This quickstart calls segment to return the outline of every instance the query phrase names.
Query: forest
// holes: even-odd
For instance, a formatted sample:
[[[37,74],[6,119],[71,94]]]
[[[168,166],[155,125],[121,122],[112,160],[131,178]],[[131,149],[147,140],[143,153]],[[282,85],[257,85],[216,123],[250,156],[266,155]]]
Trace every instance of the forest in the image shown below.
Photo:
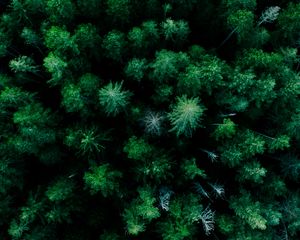
[[[300,2],[296,0],[19,0],[0,0],[0,240],[272,240],[300,240],[300,56]]]

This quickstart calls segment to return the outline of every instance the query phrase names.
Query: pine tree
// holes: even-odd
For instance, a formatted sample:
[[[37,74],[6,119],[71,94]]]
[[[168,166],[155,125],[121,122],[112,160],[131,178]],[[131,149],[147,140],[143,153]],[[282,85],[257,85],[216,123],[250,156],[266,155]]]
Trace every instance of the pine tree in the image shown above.
[[[49,15],[51,21],[55,23],[61,24],[65,24],[70,22],[73,20],[75,13],[75,7],[73,2],[69,0],[65,1],[66,0],[50,0],[46,1],[46,10]]]
[[[121,112],[124,111],[129,102],[129,97],[130,99],[131,94],[129,91],[125,90],[122,89],[123,82],[119,82],[114,83],[110,82],[109,84],[99,90],[99,98],[100,104],[104,109],[107,115],[110,115],[115,116]]]
[[[103,39],[102,46],[102,47],[104,50],[104,54],[106,57],[118,62],[121,62],[125,53],[125,48],[127,44],[124,33],[114,30],[105,35]]]
[[[46,32],[45,37],[45,44],[48,49],[59,56],[63,56],[67,53],[70,53],[75,55],[79,54],[79,52],[78,47],[70,33],[63,28],[54,26],[53,26]]]
[[[173,42],[176,44],[180,44],[179,45],[183,43],[187,40],[189,32],[190,32],[188,25],[188,23],[182,20],[176,21],[175,21],[169,18],[170,19],[166,19],[166,21],[161,24],[162,32],[166,40]]]
[[[206,109],[204,106],[200,105],[200,100],[197,98],[187,98],[184,94],[182,97],[178,97],[176,105],[174,106],[172,111],[168,114],[168,117],[171,123],[172,127],[171,131],[175,131],[177,136],[181,135],[182,134],[186,136],[191,136],[192,134],[196,129],[196,128],[201,127],[201,122],[203,114]]]
[[[103,196],[106,197],[111,195],[119,191],[119,180],[122,176],[122,172],[115,170],[113,170],[110,164],[106,163],[98,166],[92,166],[89,171],[85,173],[84,178],[85,183],[86,187],[90,188],[90,192],[91,194],[95,194],[100,191]]]
[[[144,77],[148,68],[147,61],[146,59],[141,59],[133,58],[133,59],[129,61],[124,71],[125,71],[126,77],[129,79],[127,80],[132,80],[140,82]]]

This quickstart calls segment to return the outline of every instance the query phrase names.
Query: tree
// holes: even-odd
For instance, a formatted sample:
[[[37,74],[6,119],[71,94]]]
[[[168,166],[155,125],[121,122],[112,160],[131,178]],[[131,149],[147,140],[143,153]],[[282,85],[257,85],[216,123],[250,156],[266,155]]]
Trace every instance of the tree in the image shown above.
[[[262,13],[262,14],[260,18],[260,20],[258,24],[257,25],[259,26],[264,23],[271,23],[275,21],[278,17],[280,9],[281,8],[277,6],[273,6],[268,8]]]
[[[224,138],[230,138],[234,135],[236,131],[236,127],[235,123],[228,118],[225,118],[222,124],[213,124],[217,126],[213,134],[217,141],[218,140]]]
[[[230,167],[234,167],[238,165],[244,160],[251,158],[258,154],[263,154],[265,151],[265,142],[262,138],[262,137],[249,130],[246,130],[238,132],[235,138],[233,143],[231,140],[229,145],[225,144],[224,146],[220,148],[221,152],[221,154],[220,159],[230,166]]]
[[[56,85],[62,85],[63,83],[63,77],[67,69],[68,63],[58,56],[56,55],[52,52],[51,51],[45,59],[44,57],[44,66],[49,73],[51,73],[52,77],[49,81],[49,83],[55,86]]]
[[[173,20],[169,18],[170,19],[166,19],[166,21],[161,23],[162,32],[164,36],[167,41],[170,41],[178,45],[179,45],[185,42],[187,39],[190,32],[188,25],[188,23],[182,20],[176,21]]]
[[[128,158],[134,160],[135,165],[134,169],[136,178],[145,182],[146,182],[150,179],[155,181],[159,183],[168,179],[172,177],[172,174],[170,173],[171,167],[170,158],[167,153],[161,149],[155,146],[149,144],[145,139],[141,138],[137,138],[136,136],[132,136],[128,141],[122,150],[127,154]]]
[[[284,41],[289,41],[287,42],[294,44],[296,40],[297,42],[298,36],[297,32],[299,31],[300,27],[299,20],[300,4],[296,3],[290,2],[287,7],[287,8],[282,10],[278,17],[278,23],[280,35],[284,38]]]
[[[36,94],[33,94],[23,90],[23,89],[16,87],[6,87],[1,91],[0,95],[0,99],[3,105],[3,107],[14,108],[22,107],[29,104],[33,102],[34,96]]]
[[[147,186],[138,188],[139,197],[133,200],[125,210],[123,214],[123,220],[126,224],[126,229],[130,235],[137,235],[145,230],[145,226],[151,222],[152,220],[157,218],[160,216],[159,209],[155,206],[156,198],[154,197],[154,193],[153,189],[149,186]]]
[[[117,62],[121,62],[125,53],[125,48],[127,44],[124,33],[114,30],[112,31],[111,31],[105,35],[103,40],[102,47],[104,50],[104,54],[106,57],[111,59]]]
[[[214,215],[212,211],[208,208],[204,210],[202,206],[199,201],[195,195],[191,194],[187,196],[181,196],[176,198],[171,201],[170,205],[169,214],[167,218],[163,221],[158,222],[157,227],[163,239],[168,240],[174,239],[179,240],[187,238],[191,238],[195,236],[197,230],[196,223],[201,222],[204,229],[205,233],[209,234],[213,229],[214,219]]]
[[[170,131],[175,131],[177,136],[181,135],[182,134],[186,136],[191,136],[195,129],[201,126],[200,122],[201,122],[203,114],[206,109],[203,105],[200,104],[200,102],[199,98],[188,98],[184,95],[181,97],[177,97],[177,104],[172,107],[172,111],[168,114],[168,117],[173,127]]]
[[[91,127],[83,129],[77,128],[76,127],[67,129],[64,142],[68,147],[75,149],[80,156],[84,156],[88,158],[88,159],[92,159],[98,156],[98,154],[104,151],[105,147],[105,142],[109,141],[110,139],[109,132],[107,131],[100,131],[98,127],[94,126],[91,126]]]
[[[81,88],[73,84],[68,84],[70,85],[66,85],[62,90],[62,98],[63,96],[62,104],[66,109],[67,112],[77,112],[82,110],[85,106],[82,95],[81,94]]]
[[[9,66],[13,72],[18,73],[27,73],[25,72],[36,73],[37,71],[37,67],[34,62],[32,58],[25,56],[21,56],[17,58],[12,60],[9,62]]]
[[[133,79],[132,80],[140,82],[144,77],[148,68],[147,60],[145,59],[141,59],[133,58],[133,59],[129,61],[124,71],[125,71],[126,76],[129,80]]]
[[[48,49],[59,56],[63,56],[68,53],[76,55],[80,53],[79,52],[78,47],[70,33],[61,27],[53,26],[45,33],[45,44]]]
[[[180,74],[177,87],[180,92],[189,96],[197,96],[203,86],[203,82],[201,81],[202,79],[203,73],[200,66],[192,64],[191,64],[186,68],[185,72]]]
[[[160,35],[158,27],[158,24],[154,21],[149,20],[142,23],[141,26],[137,26],[132,28],[128,33],[128,38],[130,46],[132,49],[132,54],[135,56],[143,56],[147,55],[147,52],[155,47],[159,41]]]
[[[125,109],[126,106],[128,105],[131,94],[130,92],[126,90],[122,90],[123,81],[118,83],[119,82],[114,83],[110,82],[109,84],[99,90],[99,97],[100,105],[103,107],[105,111],[108,116],[110,115],[115,116]]]
[[[48,188],[45,194],[50,201],[54,202],[58,202],[63,201],[73,196],[73,192],[75,188],[75,182],[71,180],[73,179],[68,178],[64,177],[66,178],[62,178],[58,179],[51,184]]]
[[[149,111],[149,112],[146,113],[143,120],[145,128],[145,132],[150,134],[151,135],[156,135],[158,136],[162,134],[163,128],[163,123],[165,119],[165,116],[162,114]]]
[[[261,163],[255,160],[253,161],[245,163],[241,168],[240,167],[238,178],[240,182],[247,181],[245,180],[251,181],[255,183],[262,184],[267,173],[267,171],[263,166],[262,168]]]
[[[204,90],[211,96],[213,90],[221,86],[224,86],[223,73],[225,69],[225,65],[222,61],[217,58],[206,55],[199,64],[195,65],[196,64],[191,64],[186,68],[185,73],[181,73],[179,76],[178,85],[177,84],[178,91],[188,95],[189,96],[197,96],[200,92]]]
[[[205,178],[206,176],[205,171],[198,168],[197,163],[196,165],[196,160],[197,159],[193,158],[189,160],[187,160],[187,159],[183,161],[181,165],[182,173],[185,179],[192,180],[197,177],[201,177]]]
[[[188,66],[189,60],[189,58],[187,54],[182,52],[177,53],[163,49],[155,54],[156,57],[153,63],[150,64],[150,66],[153,70],[152,74],[152,78],[156,81],[161,82],[167,82],[176,78],[181,70]]]
[[[42,158],[41,153],[43,147],[48,146],[55,143],[56,139],[55,122],[55,115],[53,115],[49,109],[44,109],[42,105],[38,103],[32,103],[23,107],[14,113],[13,118],[14,123],[18,126],[19,135],[10,139],[9,142],[14,147],[17,152],[24,153],[33,154]]]
[[[92,194],[96,194],[97,192],[101,192],[101,194],[105,197],[112,195],[118,192],[120,186],[118,181],[122,177],[122,173],[120,171],[114,170],[112,168],[110,164],[106,163],[98,166],[92,166],[89,171],[85,173],[83,178],[85,182],[86,187],[90,189],[90,193]]]
[[[246,222],[252,229],[256,229],[265,230],[267,227],[267,221],[262,215],[262,210],[261,203],[258,201],[254,201],[249,193],[245,191],[242,191],[239,196],[232,197],[230,200],[230,208],[234,210],[235,213],[241,220]]]
[[[32,29],[25,27],[24,27],[22,31],[21,36],[24,40],[26,44],[32,46],[36,47],[41,51],[39,48],[39,47],[42,43],[42,39],[41,38],[38,34],[37,32],[36,32]]]
[[[69,23],[73,20],[75,13],[75,8],[74,3],[70,0],[47,0],[46,3],[46,10],[49,15],[50,20],[54,23],[61,24],[65,24]]]
[[[131,8],[129,0],[107,0],[107,5],[106,12],[108,16],[112,19],[114,23],[119,23],[121,22],[122,24],[127,23],[130,19],[130,8]]]
[[[300,232],[300,200],[298,186],[300,167],[299,153],[300,141],[300,59],[299,55],[300,37],[300,2],[281,0],[268,6],[267,1],[245,0],[198,1],[194,0],[1,0],[0,5],[0,239],[25,240],[45,240],[60,239],[71,240],[94,239],[108,240],[139,239],[183,240],[202,239],[259,240],[297,239]]]
[[[242,9],[244,10],[238,10],[230,15],[229,16],[227,20],[228,24],[232,30],[230,34],[227,37],[221,44],[221,46],[225,44],[230,37],[235,33],[238,33],[238,42],[241,43],[248,35],[249,31],[251,31],[253,27],[254,23],[254,14],[250,11],[246,10]]]
[[[128,158],[135,160],[142,160],[149,157],[153,154],[154,149],[153,146],[149,145],[145,140],[141,138],[139,140],[136,136],[132,136],[128,141],[124,147],[123,150],[128,156]]]
[[[101,38],[98,33],[97,28],[93,25],[89,23],[90,24],[82,24],[78,25],[74,35],[73,37],[74,39],[74,46],[76,43],[81,54],[82,53],[89,52],[91,56],[92,55],[98,56],[97,51],[95,51],[101,44]]]
[[[245,1],[237,0],[223,0],[223,4],[225,5],[227,10],[229,13],[241,9],[255,10],[255,9],[257,5],[256,0],[249,0]]]

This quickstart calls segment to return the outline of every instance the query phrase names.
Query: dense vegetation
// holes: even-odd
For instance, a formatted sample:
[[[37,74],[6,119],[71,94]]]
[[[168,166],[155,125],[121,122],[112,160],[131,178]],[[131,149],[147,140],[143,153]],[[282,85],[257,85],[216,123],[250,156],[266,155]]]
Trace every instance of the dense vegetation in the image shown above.
[[[259,240],[300,239],[300,193],[299,189],[300,171],[300,86],[298,49],[300,45],[300,1],[276,0],[272,1],[254,0],[12,0],[1,0],[0,6],[0,239],[5,240],[89,240],[156,239],[169,240],[200,239]]]

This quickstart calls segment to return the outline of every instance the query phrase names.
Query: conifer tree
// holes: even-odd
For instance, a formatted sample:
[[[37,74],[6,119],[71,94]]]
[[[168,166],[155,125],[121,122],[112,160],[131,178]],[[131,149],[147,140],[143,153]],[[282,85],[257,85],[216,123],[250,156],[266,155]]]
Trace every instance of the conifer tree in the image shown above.
[[[99,166],[92,166],[90,170],[91,171],[86,172],[84,176],[84,180],[87,187],[90,188],[90,192],[91,194],[95,194],[100,191],[103,196],[106,197],[113,194],[114,193],[119,191],[119,180],[122,176],[122,172],[115,170],[113,170],[110,164],[106,163]]]
[[[119,112],[123,111],[128,104],[131,94],[129,91],[125,90],[122,89],[123,82],[119,82],[114,83],[110,82],[110,83],[101,89],[99,91],[99,100],[102,107],[104,107],[106,114],[116,116]]]
[[[168,117],[171,123],[172,127],[171,131],[175,131],[177,136],[181,135],[182,134],[186,136],[191,136],[192,134],[196,129],[196,128],[201,127],[201,123],[202,117],[206,108],[202,105],[200,105],[200,102],[198,98],[187,98],[184,94],[182,97],[178,97],[176,105],[174,106],[172,111],[168,114]]]
[[[283,0],[270,3],[264,1],[244,0],[201,1],[193,0],[2,0],[0,4],[0,239],[9,240],[95,239],[108,240],[142,239],[184,240],[201,239],[258,240],[300,239],[300,197],[298,187],[300,168],[299,151],[300,141],[299,108],[300,78],[299,73],[300,61],[298,49],[300,45],[300,2]]]

